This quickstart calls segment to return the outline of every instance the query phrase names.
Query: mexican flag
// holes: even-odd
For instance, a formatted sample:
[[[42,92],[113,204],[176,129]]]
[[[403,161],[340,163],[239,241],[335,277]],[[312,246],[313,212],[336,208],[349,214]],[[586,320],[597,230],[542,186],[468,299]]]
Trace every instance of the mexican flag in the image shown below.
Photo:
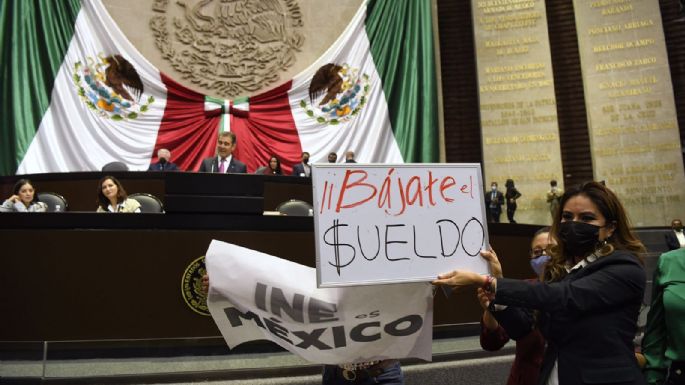
[[[58,1],[6,1],[0,5],[2,68],[2,99],[0,103],[0,173],[5,175],[100,170],[103,165],[113,161],[125,162],[131,170],[147,170],[150,163],[156,161],[156,149],[166,148],[172,151],[172,161],[184,170],[196,170],[203,158],[214,155],[217,132],[229,129],[237,134],[236,157],[246,163],[250,172],[266,164],[271,154],[280,158],[286,172],[299,160],[301,151],[310,151],[312,161],[325,161],[329,152],[337,152],[341,162],[345,151],[354,150],[360,163],[438,162],[438,141],[437,94],[430,0],[373,0],[364,2],[343,33],[325,53],[296,77],[263,93],[234,100],[223,100],[188,89],[161,72],[139,53],[117,26],[100,0],[62,0]]]

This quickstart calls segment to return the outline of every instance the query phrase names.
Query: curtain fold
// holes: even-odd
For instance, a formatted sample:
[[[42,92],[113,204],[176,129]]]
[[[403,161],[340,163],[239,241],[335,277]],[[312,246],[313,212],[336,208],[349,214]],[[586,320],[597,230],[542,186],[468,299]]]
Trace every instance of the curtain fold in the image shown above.
[[[371,45],[371,51],[379,74],[382,79],[394,134],[406,162],[439,162],[439,146],[437,110],[437,86],[433,40],[431,4],[430,0],[396,0],[392,1],[370,0],[367,10],[366,29]]]
[[[39,125],[43,115],[50,104],[50,98],[54,81],[70,42],[74,29],[74,24],[80,8],[80,0],[45,1],[41,0],[0,1],[0,64],[1,72],[0,91],[3,97],[0,101],[0,174],[5,175],[13,174],[24,155]]]

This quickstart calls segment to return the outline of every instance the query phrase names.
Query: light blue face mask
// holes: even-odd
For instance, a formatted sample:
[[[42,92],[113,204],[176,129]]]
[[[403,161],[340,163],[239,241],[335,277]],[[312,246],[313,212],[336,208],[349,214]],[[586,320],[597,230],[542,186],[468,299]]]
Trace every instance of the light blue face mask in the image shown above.
[[[545,264],[550,260],[550,256],[548,255],[543,254],[539,256],[531,259],[530,258],[530,263],[533,270],[536,272],[537,276],[538,276],[542,275],[544,268]]]

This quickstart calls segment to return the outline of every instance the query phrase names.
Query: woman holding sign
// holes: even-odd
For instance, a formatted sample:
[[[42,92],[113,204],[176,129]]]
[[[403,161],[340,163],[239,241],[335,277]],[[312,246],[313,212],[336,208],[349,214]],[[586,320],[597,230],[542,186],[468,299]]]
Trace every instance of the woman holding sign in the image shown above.
[[[537,326],[528,330],[522,330],[520,335],[508,335],[506,331],[499,323],[489,308],[490,301],[488,295],[481,287],[477,291],[479,301],[484,310],[481,320],[481,327],[480,342],[483,349],[489,351],[498,351],[511,339],[516,340],[516,352],[506,385],[519,385],[536,384],[538,380],[545,346],[545,340]],[[548,248],[556,242],[550,236],[550,227],[543,227],[535,233],[532,239],[529,256],[530,260],[531,271],[535,273],[535,278],[526,280],[530,282],[536,282],[542,277],[545,266],[549,260]],[[496,254],[493,249],[487,253],[483,253],[483,257],[488,261],[491,274],[497,278],[502,278],[502,269]]]
[[[479,285],[489,294],[491,311],[510,336],[532,328],[537,322],[548,344],[542,366],[539,383],[566,385],[594,383],[629,384],[646,384],[634,356],[633,341],[637,327],[637,319],[645,287],[645,274],[640,256],[645,250],[641,242],[632,234],[625,209],[613,192],[600,183],[589,182],[565,191],[555,218],[560,219],[551,226],[551,236],[557,240],[557,245],[551,248],[551,259],[544,272],[544,282],[538,283],[482,275],[463,270],[440,275],[434,284],[458,287]],[[504,310],[494,305],[508,305]],[[532,310],[538,310],[536,321]]]

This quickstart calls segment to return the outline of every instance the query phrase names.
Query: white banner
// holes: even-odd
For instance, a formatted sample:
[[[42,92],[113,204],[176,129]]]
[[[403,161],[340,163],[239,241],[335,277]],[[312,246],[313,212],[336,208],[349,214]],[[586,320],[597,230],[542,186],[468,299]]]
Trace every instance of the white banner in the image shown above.
[[[206,254],[206,265],[210,280],[208,303],[209,311],[230,348],[253,340],[270,340],[310,362],[324,364],[339,364],[412,357],[430,361],[432,356],[431,348],[433,316],[432,286],[428,283],[398,284],[379,286],[317,289],[315,269],[239,246],[213,240]]]

